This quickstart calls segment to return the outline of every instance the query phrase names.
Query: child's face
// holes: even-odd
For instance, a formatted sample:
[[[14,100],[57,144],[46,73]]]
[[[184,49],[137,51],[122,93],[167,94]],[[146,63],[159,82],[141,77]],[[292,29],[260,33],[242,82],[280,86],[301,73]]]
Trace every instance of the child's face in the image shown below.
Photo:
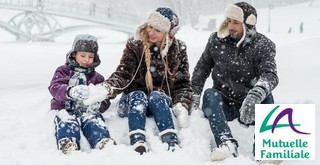
[[[94,55],[96,54],[89,52],[76,52],[75,57],[76,62],[80,65],[79,66],[83,67],[84,68],[89,68],[93,62],[94,60]]]

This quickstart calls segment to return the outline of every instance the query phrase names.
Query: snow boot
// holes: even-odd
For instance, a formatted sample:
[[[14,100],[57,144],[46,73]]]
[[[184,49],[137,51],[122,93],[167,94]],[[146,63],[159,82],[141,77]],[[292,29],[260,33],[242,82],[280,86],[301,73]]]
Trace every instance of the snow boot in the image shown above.
[[[105,146],[110,145],[117,145],[117,143],[111,138],[104,138],[96,144],[95,148],[98,149],[103,149]]]
[[[133,131],[130,131],[130,143],[133,147],[136,152],[140,153],[140,155],[141,155],[147,152],[148,150],[148,148],[146,142],[145,131],[141,130],[137,130]]]
[[[140,153],[140,155],[141,155],[147,152],[148,150],[148,148],[146,142],[142,141],[137,141],[134,145],[133,143],[133,147],[136,152]]]
[[[222,141],[222,144],[219,145],[219,147],[213,149],[213,151],[211,153],[210,157],[212,161],[220,161],[225,159],[230,156],[236,157],[238,156],[238,152],[237,149],[238,145],[235,139],[229,139],[227,140]]]
[[[178,146],[178,138],[174,130],[169,129],[171,130],[167,130],[163,131],[160,133],[161,139],[163,143],[167,143],[168,146],[167,151],[175,151]]]
[[[76,142],[75,142],[70,138],[62,138],[64,139],[59,140],[58,145],[59,145],[59,149],[62,150],[63,153],[65,154],[69,154],[71,151],[78,150],[78,147]]]

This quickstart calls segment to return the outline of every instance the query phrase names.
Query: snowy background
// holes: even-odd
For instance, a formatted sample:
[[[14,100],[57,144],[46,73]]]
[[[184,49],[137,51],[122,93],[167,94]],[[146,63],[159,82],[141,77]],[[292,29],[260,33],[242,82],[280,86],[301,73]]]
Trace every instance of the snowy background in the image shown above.
[[[252,159],[251,152],[252,148],[254,127],[244,128],[236,121],[230,122],[231,128],[240,145],[239,151],[241,155],[236,158],[229,158],[221,162],[211,162],[209,158],[210,152],[213,142],[213,138],[207,120],[195,114],[191,115],[191,126],[186,129],[178,130],[182,148],[173,153],[165,151],[165,146],[161,144],[156,126],[153,119],[148,119],[146,128],[148,145],[151,151],[141,156],[132,150],[129,144],[127,118],[119,118],[116,114],[117,102],[119,97],[112,101],[112,107],[104,114],[112,136],[120,145],[107,147],[103,150],[90,150],[87,142],[82,138],[81,142],[82,150],[65,155],[56,149],[53,120],[54,113],[49,111],[51,97],[47,89],[49,83],[56,68],[65,62],[65,55],[71,48],[72,42],[76,34],[83,33],[89,33],[97,36],[99,40],[99,52],[102,63],[96,70],[101,73],[107,78],[115,69],[118,64],[127,38],[126,34],[108,30],[91,28],[86,30],[77,31],[57,37],[55,42],[36,42],[20,43],[15,41],[15,37],[0,28],[0,57],[1,61],[0,72],[0,165],[58,165],[63,164],[74,165],[99,164],[126,165],[130,164],[149,165],[179,164],[188,165],[233,165],[237,164],[250,165],[256,164]],[[273,92],[276,103],[303,103],[316,104],[316,110],[319,110],[320,100],[319,90],[320,78],[319,52],[320,34],[320,1],[316,0],[311,7],[306,3],[284,7],[278,7],[271,10],[271,32],[268,32],[268,9],[258,9],[258,31],[263,33],[273,40],[277,46],[277,55],[278,73],[280,80],[278,87]],[[188,47],[188,53],[191,73],[204,48],[211,31],[197,30],[184,25],[175,37],[185,41]],[[282,165],[320,165],[320,150],[316,149],[316,161],[284,161]],[[16,11],[1,9],[1,18],[12,16]],[[304,30],[302,35],[299,31],[300,22],[304,22]],[[319,125],[320,113],[316,112],[316,125]],[[216,21],[219,25],[223,17],[219,14]],[[317,127],[316,134],[316,139],[318,139],[320,132]],[[206,86],[209,87],[212,80],[208,79]],[[206,26],[207,22],[203,21],[199,26]],[[70,23],[67,19],[61,18],[60,20]],[[293,32],[287,33],[291,26]],[[209,20],[206,16],[200,20]],[[318,149],[320,140],[316,141]],[[72,20],[75,25],[78,21]]]

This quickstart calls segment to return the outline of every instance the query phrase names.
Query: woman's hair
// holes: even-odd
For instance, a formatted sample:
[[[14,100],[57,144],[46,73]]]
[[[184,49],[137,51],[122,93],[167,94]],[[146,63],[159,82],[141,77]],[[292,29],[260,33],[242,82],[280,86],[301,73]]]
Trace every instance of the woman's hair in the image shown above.
[[[147,88],[150,93],[153,89],[153,81],[152,76],[150,70],[151,60],[150,47],[151,43],[149,42],[147,28],[148,26],[145,27],[145,28],[141,30],[140,35],[142,40],[143,46],[143,51],[145,55],[145,61],[147,69],[145,79]],[[165,46],[166,41],[166,37],[164,37],[162,41],[162,43],[160,47],[160,52],[164,49],[166,45]],[[168,67],[166,63],[164,63],[165,67],[165,72],[167,72],[167,69]],[[163,59],[162,59],[163,61],[165,60]]]

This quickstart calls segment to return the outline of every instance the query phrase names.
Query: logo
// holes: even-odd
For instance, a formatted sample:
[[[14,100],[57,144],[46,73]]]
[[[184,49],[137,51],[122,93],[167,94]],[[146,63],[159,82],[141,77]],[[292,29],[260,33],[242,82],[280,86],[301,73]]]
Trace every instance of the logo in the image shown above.
[[[278,104],[280,105],[272,104],[256,104],[255,107],[255,157],[256,160],[314,160],[315,156],[315,104]]]
[[[307,133],[299,131],[294,127],[296,126],[300,126],[300,124],[293,124],[293,118],[292,120],[293,114],[293,109],[291,108],[287,108],[280,112],[278,116],[275,119],[272,125],[267,125],[267,124],[269,120],[273,114],[280,106],[278,105],[269,113],[263,122],[260,128],[260,133],[263,132],[267,131],[271,129],[273,134],[276,127],[277,128],[286,127],[290,126],[291,129],[295,132],[301,134],[309,134],[311,133]],[[289,124],[278,124],[279,120],[286,116],[284,115],[287,115]]]

